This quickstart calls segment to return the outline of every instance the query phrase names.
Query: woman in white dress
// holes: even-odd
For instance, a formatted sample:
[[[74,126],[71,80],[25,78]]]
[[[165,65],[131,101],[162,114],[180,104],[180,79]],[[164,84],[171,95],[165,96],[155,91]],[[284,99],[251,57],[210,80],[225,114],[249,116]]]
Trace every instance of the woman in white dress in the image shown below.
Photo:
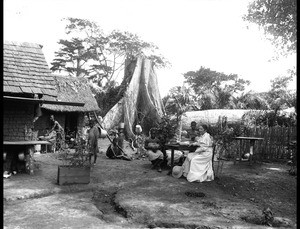
[[[213,166],[212,163],[213,148],[212,146],[213,142],[211,137],[209,133],[207,133],[207,126],[202,124],[199,128],[200,136],[196,138],[196,142],[191,144],[199,146],[195,152],[189,153],[184,162],[182,166],[183,172],[183,176],[185,176],[189,182],[197,182],[210,181],[214,180]]]

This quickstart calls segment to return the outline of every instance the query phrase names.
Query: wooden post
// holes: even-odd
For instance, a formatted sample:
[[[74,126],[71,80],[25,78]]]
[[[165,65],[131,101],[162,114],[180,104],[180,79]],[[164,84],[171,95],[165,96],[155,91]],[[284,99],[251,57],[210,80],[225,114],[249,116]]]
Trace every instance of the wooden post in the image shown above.
[[[34,149],[34,145],[29,145],[26,150],[27,152],[25,158],[26,162],[25,160],[26,171],[28,174],[33,175],[34,173],[34,163],[33,159]]]
[[[252,165],[254,150],[254,148],[255,140],[250,140],[250,153],[249,164]]]

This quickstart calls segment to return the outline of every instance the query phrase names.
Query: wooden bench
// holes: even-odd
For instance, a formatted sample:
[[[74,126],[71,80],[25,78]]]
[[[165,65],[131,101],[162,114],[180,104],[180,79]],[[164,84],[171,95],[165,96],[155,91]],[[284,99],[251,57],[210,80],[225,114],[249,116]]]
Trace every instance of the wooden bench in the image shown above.
[[[51,143],[47,141],[3,141],[3,145],[15,146],[25,146],[25,162],[26,172],[31,175],[35,172],[33,170],[34,166],[34,162],[33,157],[35,145],[51,145]]]

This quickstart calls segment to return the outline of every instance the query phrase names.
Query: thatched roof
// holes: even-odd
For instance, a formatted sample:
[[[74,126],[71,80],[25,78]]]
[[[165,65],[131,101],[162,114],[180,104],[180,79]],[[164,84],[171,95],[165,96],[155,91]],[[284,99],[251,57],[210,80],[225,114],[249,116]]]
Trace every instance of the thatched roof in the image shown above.
[[[241,122],[244,115],[249,112],[258,113],[264,112],[262,110],[230,109],[211,109],[209,110],[193,111],[185,112],[181,119],[182,123],[182,129],[189,129],[190,127],[190,123],[195,120],[198,124],[215,125],[218,123],[220,117],[226,116],[228,124],[236,123],[240,123]]]
[[[23,42],[25,43],[6,41],[5,40],[3,48],[4,53],[3,76],[3,93],[11,93],[24,95],[25,94],[38,94],[45,95],[48,97],[56,96],[57,94],[54,79],[49,68],[42,51],[42,46],[38,44]]]
[[[66,76],[53,75],[56,83],[56,87],[58,92],[58,96],[57,99],[62,101],[73,102],[78,102],[85,103],[84,107],[76,106],[61,105],[47,104],[42,104],[42,108],[53,111],[62,112],[86,112],[95,111],[99,110],[98,104],[91,91],[88,82],[85,78],[78,78]]]

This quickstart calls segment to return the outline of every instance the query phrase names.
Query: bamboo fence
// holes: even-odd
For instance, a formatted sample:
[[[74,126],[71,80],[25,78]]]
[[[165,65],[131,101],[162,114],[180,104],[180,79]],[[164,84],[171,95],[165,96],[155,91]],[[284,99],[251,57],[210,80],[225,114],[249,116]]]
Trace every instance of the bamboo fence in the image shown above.
[[[275,161],[288,158],[290,153],[287,147],[290,141],[295,141],[297,138],[297,132],[296,127],[284,127],[277,126],[273,127],[257,127],[248,129],[244,136],[252,137],[256,137],[263,138],[263,141],[256,141],[254,147],[254,155],[255,159],[261,161],[268,160]],[[249,141],[238,141],[238,147],[244,152],[249,152],[250,145]]]

